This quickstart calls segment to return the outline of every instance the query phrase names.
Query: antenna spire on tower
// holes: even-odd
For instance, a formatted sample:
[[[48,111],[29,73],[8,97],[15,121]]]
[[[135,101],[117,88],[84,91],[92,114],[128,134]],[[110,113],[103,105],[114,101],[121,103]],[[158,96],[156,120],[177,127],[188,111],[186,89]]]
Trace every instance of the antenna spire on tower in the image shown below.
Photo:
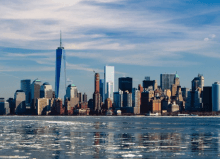
[[[60,29],[60,47],[62,47],[62,33]]]

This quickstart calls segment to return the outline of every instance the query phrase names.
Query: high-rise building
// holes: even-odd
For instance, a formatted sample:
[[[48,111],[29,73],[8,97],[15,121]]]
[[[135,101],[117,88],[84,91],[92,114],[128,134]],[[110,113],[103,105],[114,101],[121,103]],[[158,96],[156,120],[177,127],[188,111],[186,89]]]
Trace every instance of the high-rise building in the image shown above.
[[[66,90],[66,99],[67,97],[69,101],[71,98],[77,98],[77,92],[78,94],[77,88],[74,84],[70,84],[70,86],[69,84]]]
[[[79,99],[79,103],[83,102],[82,101],[82,94],[83,93],[79,92],[78,91],[77,96]]]
[[[132,107],[132,93],[127,92],[129,91],[124,91],[126,92],[123,92],[123,107]]]
[[[33,81],[31,87],[31,106],[32,110],[36,109],[36,99],[39,98],[40,98],[40,90],[41,84],[42,84],[40,80],[37,79]]]
[[[140,107],[140,91],[138,89],[134,88],[132,90],[132,106],[135,107]]]
[[[63,99],[65,94],[66,88],[66,57],[64,47],[62,45],[61,32],[60,35],[60,45],[56,50],[56,62],[55,79],[55,96],[56,98],[61,97]]]
[[[113,102],[114,83],[114,66],[105,66],[104,69],[104,82],[105,86],[104,87],[105,97],[104,102],[106,98],[110,98]],[[108,82],[110,87],[107,88],[107,86]],[[112,87],[112,90],[108,90],[108,88],[111,89]]]
[[[95,83],[94,86],[95,88],[93,96],[93,101],[94,107],[93,105],[94,110],[93,111],[98,114],[100,113],[101,109],[101,99],[100,94],[99,90],[100,92],[99,88],[99,84],[100,80],[99,82],[100,78],[99,73],[95,73],[95,77],[94,82]]]
[[[186,100],[187,98],[188,93],[189,89],[190,88],[183,87],[185,88],[181,88],[183,99]]]
[[[101,101],[104,102],[104,95],[105,97],[104,88],[104,79],[100,79],[100,87],[99,85],[100,91]]]
[[[31,101],[31,80],[29,79],[24,79],[26,80],[21,80],[21,91],[22,89],[25,93],[26,97],[26,104],[29,104]]]
[[[203,95],[202,99],[203,105],[203,110],[206,111],[212,111],[212,87],[210,86],[204,86],[203,89],[203,94],[202,97]]]
[[[4,98],[0,98],[0,115],[6,115],[10,114],[10,109],[9,104],[10,103],[6,102]]]
[[[148,79],[146,80],[144,80],[143,83],[143,87],[144,89],[148,89],[152,88],[152,90],[156,90],[157,88],[157,80],[152,80],[152,81]]]
[[[114,88],[112,87],[114,87],[113,82],[107,82],[107,97],[111,99],[112,101],[113,99]]]
[[[119,92],[114,92],[114,102],[115,108],[119,108],[123,107],[123,91],[119,90]]]
[[[87,94],[85,92],[83,95],[83,102],[87,102]]]
[[[161,74],[160,77],[160,85],[162,90],[164,91],[166,89],[170,89],[171,90],[172,83],[173,85],[175,82],[175,77],[179,77],[178,78],[180,77],[176,74]]]
[[[204,79],[203,75],[199,74],[198,73],[198,77],[195,77],[192,81],[192,91],[195,91],[198,87],[202,89],[203,91],[204,83]]]
[[[120,77],[118,80],[118,89],[123,91],[127,91],[126,90],[130,92],[131,94],[132,90],[132,78],[130,77]]]
[[[51,85],[47,82],[43,83],[43,84],[40,89],[40,98],[53,98],[53,92],[52,85]]]
[[[26,103],[25,105],[26,97],[25,92],[22,90],[17,90],[14,95],[15,110],[15,114],[25,114],[26,110]]]
[[[220,111],[220,83],[218,82],[214,82],[216,83],[212,84],[212,111]]]
[[[95,84],[94,82],[95,89],[95,93],[100,93],[100,88],[99,90],[100,86],[99,88],[100,78],[99,73],[95,73]]]

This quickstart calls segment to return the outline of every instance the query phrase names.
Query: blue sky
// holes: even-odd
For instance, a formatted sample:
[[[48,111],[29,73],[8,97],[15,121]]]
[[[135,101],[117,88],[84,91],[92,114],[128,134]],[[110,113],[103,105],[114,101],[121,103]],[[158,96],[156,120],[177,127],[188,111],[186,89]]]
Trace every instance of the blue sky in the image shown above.
[[[29,79],[33,80],[38,78],[44,82],[48,82],[52,84],[54,89],[55,77],[55,51],[59,44],[59,33],[62,29],[63,37],[63,44],[66,50],[67,62],[67,77],[72,80],[80,92],[86,92],[90,98],[94,90],[94,77],[93,70],[100,73],[102,79],[105,65],[111,65],[115,66],[115,90],[117,90],[118,77],[128,76],[133,78],[133,84],[135,88],[142,82],[145,76],[149,76],[159,82],[160,73],[173,73],[178,72],[182,86],[191,87],[191,80],[200,73],[204,75],[205,81],[205,85],[210,85],[220,79],[219,69],[220,67],[220,2],[212,0],[120,0],[40,0],[36,1],[20,0],[9,0],[11,1],[0,0],[0,80],[0,97],[13,97],[15,91],[20,88],[20,79]]]

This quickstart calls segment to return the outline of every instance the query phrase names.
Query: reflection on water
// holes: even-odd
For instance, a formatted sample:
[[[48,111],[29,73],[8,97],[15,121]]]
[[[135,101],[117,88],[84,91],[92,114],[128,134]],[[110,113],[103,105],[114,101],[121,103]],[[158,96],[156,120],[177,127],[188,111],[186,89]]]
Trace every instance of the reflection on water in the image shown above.
[[[96,117],[45,117],[31,116],[27,117],[11,116],[2,116],[0,119],[0,158],[52,158],[56,159],[67,158],[135,158],[139,159],[144,158],[212,158],[220,157],[220,118],[182,117]]]

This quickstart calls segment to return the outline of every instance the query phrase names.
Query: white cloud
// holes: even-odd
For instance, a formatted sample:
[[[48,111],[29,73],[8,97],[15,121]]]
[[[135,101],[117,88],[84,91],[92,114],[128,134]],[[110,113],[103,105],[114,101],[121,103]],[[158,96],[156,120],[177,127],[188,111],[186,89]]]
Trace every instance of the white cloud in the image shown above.
[[[209,41],[209,38],[204,38],[204,41]]]

